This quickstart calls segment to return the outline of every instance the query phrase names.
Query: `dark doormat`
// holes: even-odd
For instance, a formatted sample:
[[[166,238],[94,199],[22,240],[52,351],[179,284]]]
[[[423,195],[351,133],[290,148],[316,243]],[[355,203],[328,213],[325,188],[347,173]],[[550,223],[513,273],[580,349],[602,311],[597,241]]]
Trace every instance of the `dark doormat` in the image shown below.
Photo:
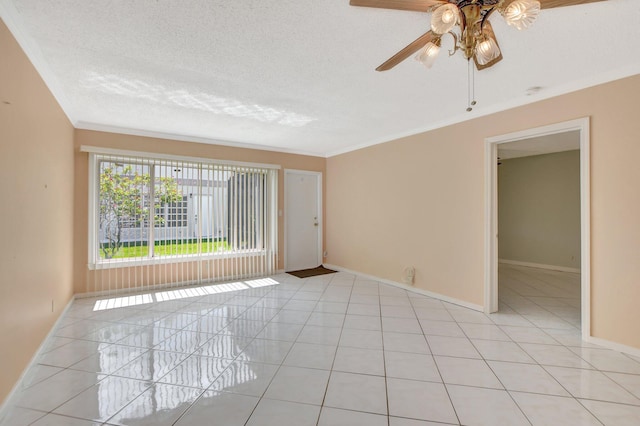
[[[304,278],[321,275],[334,273],[338,271],[336,271],[325,268],[321,265],[315,268],[294,271],[292,271],[286,272],[299,278]]]

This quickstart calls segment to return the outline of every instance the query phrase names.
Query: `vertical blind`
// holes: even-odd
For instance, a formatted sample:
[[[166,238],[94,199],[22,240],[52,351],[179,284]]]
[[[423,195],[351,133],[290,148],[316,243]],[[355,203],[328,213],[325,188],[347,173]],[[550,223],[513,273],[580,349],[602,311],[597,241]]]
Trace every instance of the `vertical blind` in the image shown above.
[[[110,294],[141,290],[153,287],[173,287],[225,280],[269,275],[275,273],[277,265],[277,168],[271,166],[192,159],[161,157],[129,153],[104,153],[90,151],[90,195],[88,292]]]

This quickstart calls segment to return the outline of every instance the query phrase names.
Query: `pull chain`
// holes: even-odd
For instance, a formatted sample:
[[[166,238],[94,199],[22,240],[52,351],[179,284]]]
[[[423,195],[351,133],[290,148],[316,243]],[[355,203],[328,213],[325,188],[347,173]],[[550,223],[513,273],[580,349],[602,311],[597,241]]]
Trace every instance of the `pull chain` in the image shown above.
[[[467,112],[471,112],[476,104],[475,95],[475,71],[472,64],[471,59],[468,59],[468,106],[466,110]]]

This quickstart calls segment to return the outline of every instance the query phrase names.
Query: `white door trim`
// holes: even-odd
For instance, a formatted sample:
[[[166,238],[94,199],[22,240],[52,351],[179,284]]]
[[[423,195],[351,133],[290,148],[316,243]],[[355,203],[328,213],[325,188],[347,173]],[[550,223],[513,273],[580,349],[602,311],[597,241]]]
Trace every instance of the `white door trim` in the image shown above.
[[[288,177],[292,174],[301,174],[313,176],[317,176],[317,203],[318,209],[317,213],[318,221],[318,249],[317,251],[318,255],[317,264],[321,265],[323,261],[323,209],[322,202],[323,198],[322,193],[322,172],[309,171],[293,169],[285,169],[284,172],[284,263],[285,271],[288,271],[288,249],[287,245],[288,223],[287,219],[288,215],[286,210],[288,193]]]
[[[486,314],[498,311],[498,253],[497,234],[498,228],[497,157],[498,145],[504,143],[530,138],[576,130],[580,130],[580,195],[581,229],[581,310],[582,339],[587,340],[591,335],[591,285],[590,216],[590,122],[589,117],[583,118],[493,137],[485,139],[485,260],[484,310]]]

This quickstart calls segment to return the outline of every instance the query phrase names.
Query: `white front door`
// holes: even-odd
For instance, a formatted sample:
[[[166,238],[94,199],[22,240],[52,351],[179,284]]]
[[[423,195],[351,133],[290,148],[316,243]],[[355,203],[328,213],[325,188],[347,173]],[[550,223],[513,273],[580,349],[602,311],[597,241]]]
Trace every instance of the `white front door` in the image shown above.
[[[296,170],[285,170],[285,270],[290,271],[317,267],[322,263],[321,242],[322,229],[321,206],[321,193],[322,173]]]

